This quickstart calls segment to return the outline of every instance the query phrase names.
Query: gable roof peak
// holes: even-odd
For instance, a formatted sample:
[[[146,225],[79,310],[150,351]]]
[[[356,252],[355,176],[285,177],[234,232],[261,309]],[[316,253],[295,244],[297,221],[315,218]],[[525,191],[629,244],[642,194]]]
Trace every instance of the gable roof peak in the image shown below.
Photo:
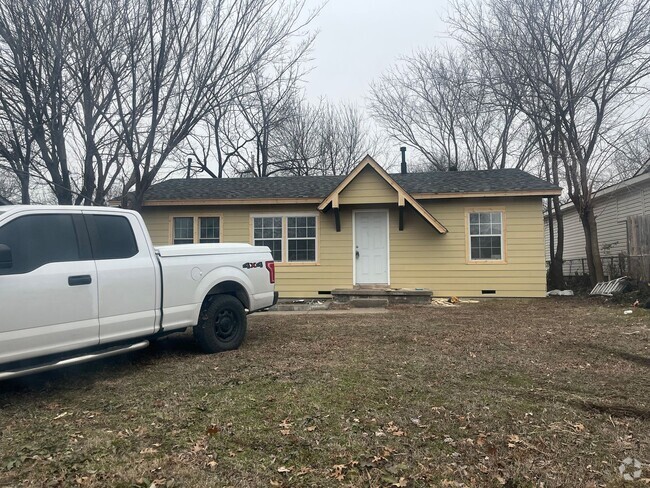
[[[318,211],[324,211],[330,206],[337,209],[339,206],[339,195],[367,166],[371,166],[374,171],[389,185],[397,192],[398,198],[398,206],[403,207],[407,201],[414,209],[419,214],[433,227],[441,234],[447,233],[447,229],[436,219],[419,203],[389,174],[369,155],[367,155],[339,184],[336,188],[330,192],[328,196],[324,198],[318,207]]]

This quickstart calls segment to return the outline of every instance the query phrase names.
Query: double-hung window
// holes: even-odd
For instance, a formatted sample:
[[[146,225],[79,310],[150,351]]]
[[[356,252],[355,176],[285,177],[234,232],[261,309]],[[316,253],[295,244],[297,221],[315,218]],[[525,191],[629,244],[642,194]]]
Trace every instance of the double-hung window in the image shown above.
[[[316,217],[312,216],[304,216],[300,217],[287,217],[287,248],[288,252],[287,257],[287,262],[311,262],[316,261]]]
[[[221,219],[219,216],[180,216],[173,218],[172,231],[172,244],[214,243],[220,243]]]
[[[503,211],[473,211],[469,213],[469,231],[470,261],[504,261],[503,217]]]
[[[194,241],[194,217],[175,217],[173,220],[173,244],[192,244]]]
[[[298,263],[315,263],[317,259],[317,217],[313,215],[291,215],[287,216],[252,216],[253,238],[253,244],[270,247],[275,262]]]
[[[274,260],[279,262],[282,261],[283,251],[283,237],[282,224],[283,218],[279,216],[265,216],[263,217],[253,217],[253,224],[254,244],[258,246],[266,246],[270,248]]]
[[[220,243],[220,217],[199,217],[199,243]]]

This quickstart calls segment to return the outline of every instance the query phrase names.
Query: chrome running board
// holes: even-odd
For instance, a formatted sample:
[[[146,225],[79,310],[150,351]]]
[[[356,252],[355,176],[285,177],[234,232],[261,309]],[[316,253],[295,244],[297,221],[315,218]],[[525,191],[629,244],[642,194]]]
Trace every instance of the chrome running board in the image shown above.
[[[91,353],[76,357],[69,358],[54,362],[45,364],[27,367],[23,369],[17,369],[8,371],[0,372],[0,381],[37,373],[48,371],[67,366],[82,364],[88,362],[118,355],[143,349],[149,346],[149,341],[146,340],[141,342],[120,347],[114,347],[107,350]]]

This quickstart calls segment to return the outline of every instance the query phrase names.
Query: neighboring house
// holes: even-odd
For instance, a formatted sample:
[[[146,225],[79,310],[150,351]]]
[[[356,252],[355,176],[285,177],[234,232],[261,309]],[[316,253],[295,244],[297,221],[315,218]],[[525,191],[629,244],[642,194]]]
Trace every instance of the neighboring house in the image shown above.
[[[0,196],[0,206],[7,205],[11,205],[12,203],[4,197]]]
[[[245,242],[271,247],[276,263],[277,288],[281,297],[309,298],[329,295],[332,289],[377,285],[398,288],[429,288],[437,296],[468,296],[543,297],[546,291],[542,197],[560,194],[559,188],[520,170],[510,169],[489,171],[441,172],[405,174],[389,174],[368,155],[348,176],[318,176],[222,179],[186,179],[168,180],[152,186],[146,194],[142,213],[155,245],[192,243]]]
[[[605,273],[608,277],[613,278],[620,272],[621,264],[619,260],[619,255],[628,255],[628,234],[627,223],[628,217],[650,215],[650,163],[646,163],[633,177],[616,184],[601,189],[594,194],[594,206],[597,225],[599,245]],[[573,203],[570,202],[562,206],[564,221],[564,271],[566,276],[588,274],[588,268],[586,262],[585,240],[583,227]],[[549,251],[548,228],[545,223],[545,234],[546,258],[549,259]]]

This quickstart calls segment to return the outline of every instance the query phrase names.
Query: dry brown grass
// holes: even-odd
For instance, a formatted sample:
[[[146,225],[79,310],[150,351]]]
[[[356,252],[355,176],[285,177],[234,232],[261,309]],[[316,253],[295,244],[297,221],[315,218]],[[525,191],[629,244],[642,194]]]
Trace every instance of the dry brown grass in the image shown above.
[[[549,300],[495,300],[449,308],[399,308],[381,315],[252,315],[247,343],[239,351],[211,356],[201,355],[188,335],[173,337],[149,349],[125,357],[0,384],[0,485],[61,486],[290,486],[618,486],[624,484],[616,469],[626,456],[650,463],[650,314],[640,310],[625,316],[622,308],[579,299]],[[644,476],[650,478],[650,465],[645,465]]]

